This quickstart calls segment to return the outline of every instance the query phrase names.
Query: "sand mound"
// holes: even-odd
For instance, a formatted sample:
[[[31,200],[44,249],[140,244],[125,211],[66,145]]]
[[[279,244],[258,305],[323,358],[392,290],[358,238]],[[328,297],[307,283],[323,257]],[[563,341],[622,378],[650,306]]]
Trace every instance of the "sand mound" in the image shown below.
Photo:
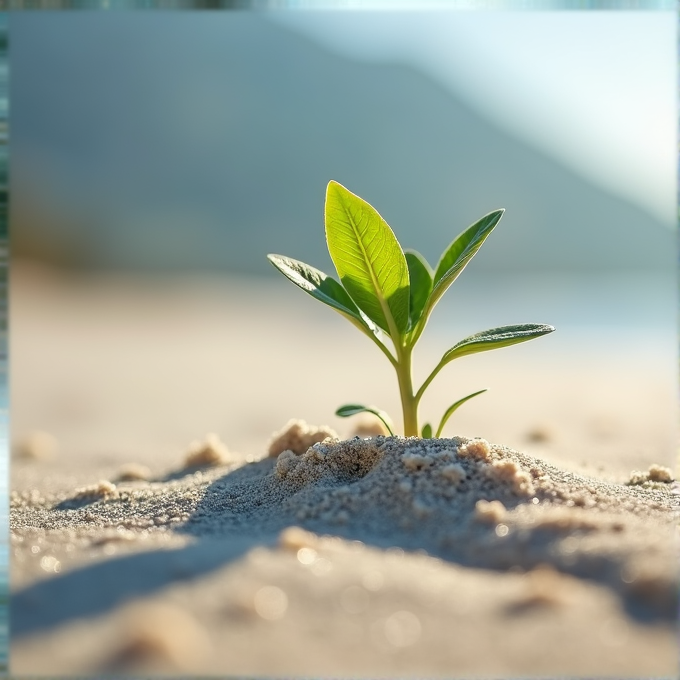
[[[102,531],[132,532],[144,539],[158,534],[195,536],[271,536],[295,524],[320,534],[332,534],[385,548],[392,546],[411,551],[421,550],[445,560],[476,568],[526,571],[545,564],[560,572],[605,584],[621,597],[626,606],[653,618],[674,616],[677,584],[672,542],[675,500],[671,484],[657,482],[652,486],[612,484],[569,473],[511,449],[465,438],[426,440],[379,436],[372,439],[316,442],[300,455],[288,450],[251,464],[196,472],[167,482],[118,484],[113,494],[107,485],[48,498],[29,493],[12,495],[12,529],[16,541],[38,536],[41,551],[67,561],[62,533],[67,531],[71,542],[86,541]]]

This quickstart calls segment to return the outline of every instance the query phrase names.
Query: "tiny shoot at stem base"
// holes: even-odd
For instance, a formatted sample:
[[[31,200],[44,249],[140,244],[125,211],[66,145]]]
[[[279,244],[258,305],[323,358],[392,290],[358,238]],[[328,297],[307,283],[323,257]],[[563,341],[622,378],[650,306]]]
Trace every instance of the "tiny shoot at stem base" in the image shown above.
[[[314,298],[335,309],[376,344],[395,369],[401,399],[404,435],[432,438],[433,428],[428,422],[419,430],[418,411],[420,400],[432,381],[447,364],[460,357],[513,345],[543,336],[556,330],[551,325],[531,323],[505,326],[485,330],[463,339],[448,349],[420,387],[414,391],[412,376],[412,353],[436,304],[482,246],[503,215],[503,209],[490,212],[458,235],[445,250],[434,269],[418,251],[402,249],[389,225],[371,205],[335,181],[327,185],[325,208],[325,231],[329,251],[339,277],[338,281],[309,265],[285,256],[270,254],[268,259],[285,277]],[[393,423],[385,412],[372,406],[349,404],[336,410],[336,416],[347,417],[363,412],[371,413],[381,420],[391,435],[395,435]],[[434,436],[439,438],[449,418],[465,402],[487,390],[482,389],[456,401],[445,412]],[[391,341],[391,350],[384,340]]]

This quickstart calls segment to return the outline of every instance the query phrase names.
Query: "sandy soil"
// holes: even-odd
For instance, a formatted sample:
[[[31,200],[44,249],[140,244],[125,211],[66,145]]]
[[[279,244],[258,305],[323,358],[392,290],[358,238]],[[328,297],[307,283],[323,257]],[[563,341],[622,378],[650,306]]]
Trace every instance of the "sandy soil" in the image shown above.
[[[677,583],[675,529],[677,487],[672,479],[675,424],[674,384],[658,359],[628,346],[600,353],[503,350],[455,368],[455,397],[486,386],[492,391],[465,406],[451,421],[441,441],[385,439],[313,442],[329,434],[293,430],[269,452],[271,434],[294,416],[327,425],[344,437],[351,436],[352,423],[329,416],[340,403],[363,400],[398,414],[390,366],[346,322],[291,291],[254,286],[254,290],[190,280],[162,284],[112,277],[77,283],[17,265],[11,286],[12,356],[12,636],[10,663],[13,674],[98,674],[102,671],[353,677],[486,677],[547,676],[675,677],[677,666],[675,619]],[[423,406],[439,413],[451,400],[451,385],[443,378]],[[436,363],[437,338],[421,354],[423,364]]]

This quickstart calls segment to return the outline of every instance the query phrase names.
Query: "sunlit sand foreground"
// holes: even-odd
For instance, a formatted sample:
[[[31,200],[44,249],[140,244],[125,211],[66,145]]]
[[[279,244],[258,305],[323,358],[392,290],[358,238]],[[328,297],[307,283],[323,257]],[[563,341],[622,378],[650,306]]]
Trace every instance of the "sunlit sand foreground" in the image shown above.
[[[352,422],[329,417],[338,404],[361,399],[398,413],[390,366],[337,324],[262,288],[249,294],[198,285],[144,287],[132,280],[100,280],[83,289],[46,274],[29,276],[19,268],[13,285],[12,636],[10,663],[14,674],[178,673],[376,677],[554,676],[673,677],[676,671],[676,488],[671,467],[674,407],[665,382],[640,355],[630,354],[623,380],[614,361],[507,351],[455,369],[455,391],[487,386],[499,394],[456,414],[441,441],[376,437],[337,441],[333,429],[351,437]],[[322,432],[294,423],[272,444],[269,436],[292,416],[328,425]],[[445,379],[425,409],[453,400]],[[641,398],[632,406],[629,389]]]

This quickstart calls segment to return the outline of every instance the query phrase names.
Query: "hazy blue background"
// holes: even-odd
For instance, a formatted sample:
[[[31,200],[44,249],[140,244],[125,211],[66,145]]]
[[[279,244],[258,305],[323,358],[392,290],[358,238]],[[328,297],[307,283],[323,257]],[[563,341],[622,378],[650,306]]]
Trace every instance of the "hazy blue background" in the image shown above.
[[[513,321],[656,324],[673,333],[675,322],[675,13],[669,12],[151,12],[15,13],[10,18],[11,96],[11,238],[14,258],[38,258],[64,267],[167,272],[211,272],[277,276],[265,258],[267,252],[284,253],[332,272],[323,234],[323,203],[326,184],[332,177],[372,203],[387,219],[404,247],[415,247],[433,262],[457,233],[493,208],[506,207],[505,218],[457,285],[475,309],[496,303],[498,324]]]
[[[405,30],[411,22],[413,38],[423,41],[428,27],[441,44],[442,26],[432,16],[442,15],[450,26],[449,55],[440,51],[441,62],[479,70],[485,52],[451,54],[452,47],[486,22],[486,42],[521,31],[558,40],[526,13],[477,13],[472,25],[468,13],[413,13],[420,25],[405,13],[366,14],[345,12],[223,13],[21,13],[10,17],[13,253],[49,257],[65,264],[86,266],[204,268],[269,273],[265,252],[284,252],[327,266],[322,228],[323,187],[332,177],[376,205],[406,246],[417,247],[433,260],[457,232],[491,209],[505,207],[508,214],[475,266],[479,270],[670,268],[674,261],[673,236],[660,217],[665,207],[646,211],[637,196],[630,200],[591,184],[563,162],[535,149],[480,115],[406,51],[394,57],[396,19],[406,46]],[[601,55],[589,65],[574,59],[568,74],[584,70],[601,79],[598,101],[589,80],[582,77],[583,97],[574,97],[573,124],[561,127],[572,137],[591,135],[579,117],[584,101],[598,116],[622,88],[595,65],[617,59],[616,40],[607,45],[606,25],[601,25]],[[529,112],[551,105],[551,90],[543,86],[531,92],[517,86],[517,103]],[[667,131],[669,111],[657,108],[655,117],[645,123],[638,111],[639,136]],[[392,47],[368,56],[362,44],[381,27],[383,37],[391,26]],[[504,77],[497,52],[486,61],[499,84],[516,82],[511,68]],[[594,149],[592,164],[606,165],[607,150]],[[537,65],[547,59],[537,44],[534,55]],[[594,36],[571,28],[588,45]],[[553,80],[569,83],[563,72],[555,70]],[[489,77],[479,79],[479,90],[489,89]],[[658,21],[668,13],[641,13]],[[363,60],[346,56],[352,45]],[[338,50],[338,35],[344,36],[344,56]],[[566,136],[553,122],[552,137]],[[506,37],[507,62],[515,54]],[[662,185],[672,173],[658,173]],[[573,44],[575,57],[586,48]],[[655,73],[652,53],[648,78]]]

